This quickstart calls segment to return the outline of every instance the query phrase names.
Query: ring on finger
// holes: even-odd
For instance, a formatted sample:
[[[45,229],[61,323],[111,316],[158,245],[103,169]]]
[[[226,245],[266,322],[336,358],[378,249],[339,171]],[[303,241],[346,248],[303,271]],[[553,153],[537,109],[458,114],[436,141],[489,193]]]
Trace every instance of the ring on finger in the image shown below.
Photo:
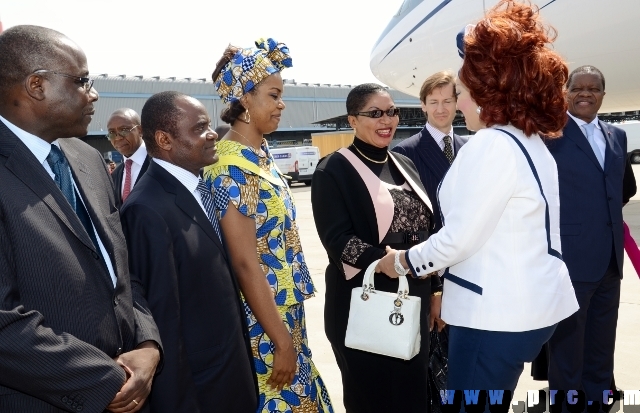
[[[139,405],[139,402],[134,399],[133,402],[137,405]]]

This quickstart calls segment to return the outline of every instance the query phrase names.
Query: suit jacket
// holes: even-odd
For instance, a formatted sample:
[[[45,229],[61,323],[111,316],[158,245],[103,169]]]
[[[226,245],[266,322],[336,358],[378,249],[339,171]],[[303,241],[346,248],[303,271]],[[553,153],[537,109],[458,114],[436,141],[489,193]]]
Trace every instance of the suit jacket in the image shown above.
[[[114,169],[111,175],[114,182],[115,192],[116,206],[120,209],[122,205],[122,188],[124,177],[124,161]],[[147,170],[151,159],[151,158],[148,154],[135,181],[134,185],[138,182]]]
[[[435,233],[442,228],[442,223],[441,216],[436,194],[438,185],[442,180],[449,169],[450,165],[442,150],[435,141],[425,126],[419,133],[406,139],[391,150],[406,156],[413,161],[419,173],[422,183],[433,206],[435,229]],[[454,134],[453,138],[454,152],[456,156],[459,152],[460,148],[466,143],[466,139]]]
[[[523,132],[512,126],[495,127],[511,133],[514,137],[493,128],[482,129],[470,139],[451,166],[441,185],[438,196],[444,217],[444,227],[425,242],[409,249],[406,257],[414,276],[446,268],[442,307],[442,320],[452,325],[483,330],[513,332],[534,330],[553,325],[577,311],[578,305],[567,269],[562,260],[559,227],[558,179],[554,160],[538,135],[526,137]]]
[[[547,145],[557,164],[559,176],[560,192],[560,229],[564,259],[572,280],[576,281],[593,282],[603,277],[609,265],[613,250],[621,278],[623,265],[623,245],[622,206],[635,192],[635,180],[632,169],[627,167],[627,137],[624,131],[611,125],[599,122],[606,141],[605,162],[604,170],[600,166],[590,145],[581,129],[573,119],[569,118],[561,138],[547,141]]]
[[[160,337],[150,314],[136,293],[132,293],[129,277],[126,246],[113,193],[113,186],[100,153],[78,139],[60,139],[60,147],[68,161],[75,181],[92,220],[113,264],[117,279],[115,287],[90,238],[72,207],[46,171],[26,145],[0,122],[0,253],[0,387],[0,412],[56,412],[69,411],[102,412],[125,382],[125,372],[112,359],[120,354],[132,350],[143,341],[152,340],[160,344]]]
[[[155,379],[150,398],[152,412],[223,412],[254,413],[257,406],[257,393],[245,324],[244,312],[239,297],[239,290],[224,248],[206,215],[192,194],[173,175],[152,161],[146,173],[132,191],[121,211],[123,227],[128,244],[132,282],[144,290],[148,304],[159,328],[164,347],[164,369]]]

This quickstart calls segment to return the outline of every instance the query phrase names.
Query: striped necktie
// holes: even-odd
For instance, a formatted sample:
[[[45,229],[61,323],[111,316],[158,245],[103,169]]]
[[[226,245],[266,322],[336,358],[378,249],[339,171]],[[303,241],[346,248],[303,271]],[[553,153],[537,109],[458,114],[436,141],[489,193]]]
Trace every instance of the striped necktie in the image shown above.
[[[207,185],[200,177],[199,179],[197,187],[200,194],[202,203],[206,211],[207,216],[220,240],[222,240],[221,232],[219,222],[216,216],[215,211],[213,199],[210,188]]]

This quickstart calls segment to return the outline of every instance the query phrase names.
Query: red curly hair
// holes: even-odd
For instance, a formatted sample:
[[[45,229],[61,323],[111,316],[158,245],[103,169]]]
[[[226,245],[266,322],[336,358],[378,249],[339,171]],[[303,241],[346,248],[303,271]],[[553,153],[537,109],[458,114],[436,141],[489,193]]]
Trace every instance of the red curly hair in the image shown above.
[[[546,28],[539,19],[538,9],[512,0],[503,0],[493,8],[485,16],[464,38],[464,60],[458,76],[469,91],[472,98],[481,107],[480,120],[488,126],[499,124],[511,124],[521,130],[528,136],[538,133],[550,138],[559,137],[567,119],[567,104],[564,87],[568,77],[568,67],[560,56],[546,45],[555,40],[557,34],[554,28]]]

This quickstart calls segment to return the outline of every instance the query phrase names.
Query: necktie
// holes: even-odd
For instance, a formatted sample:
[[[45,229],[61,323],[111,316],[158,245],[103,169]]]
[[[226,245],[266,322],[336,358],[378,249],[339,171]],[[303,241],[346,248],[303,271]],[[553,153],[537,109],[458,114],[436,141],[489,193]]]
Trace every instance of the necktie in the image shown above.
[[[125,176],[123,192],[122,197],[122,202],[124,203],[131,191],[131,172],[132,160],[128,158],[125,162]]]
[[[207,216],[220,240],[222,240],[221,232],[218,220],[215,214],[215,211],[213,199],[211,192],[204,181],[200,177],[197,187],[200,194],[202,203],[205,208]]]
[[[79,196],[74,188],[68,163],[62,151],[55,145],[51,145],[51,150],[46,159],[55,176],[54,180],[73,209],[82,223],[86,231],[93,243],[96,251],[104,266],[104,261],[97,240],[90,217],[81,199],[77,199]]]
[[[604,162],[602,154],[600,150],[595,141],[594,134],[595,125],[590,123],[582,126],[588,141],[601,167],[604,168]]]
[[[443,138],[444,144],[444,153],[448,160],[450,164],[453,162],[454,158],[452,143],[451,137],[447,135]]]

